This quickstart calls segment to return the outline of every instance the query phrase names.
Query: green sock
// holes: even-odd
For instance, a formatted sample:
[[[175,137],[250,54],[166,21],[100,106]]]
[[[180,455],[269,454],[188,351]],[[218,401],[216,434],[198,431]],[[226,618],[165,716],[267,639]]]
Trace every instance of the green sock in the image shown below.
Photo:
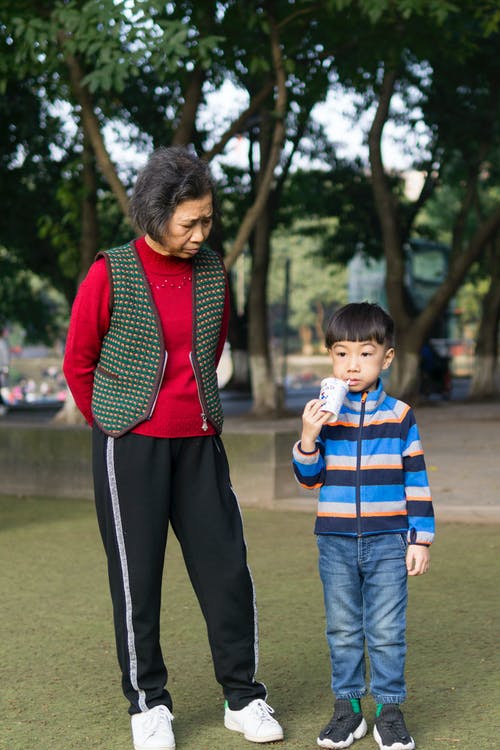
[[[376,718],[378,718],[382,710],[384,704],[377,704],[376,709]]]
[[[350,701],[352,708],[355,713],[359,713],[361,712],[360,701],[359,699],[350,699]]]

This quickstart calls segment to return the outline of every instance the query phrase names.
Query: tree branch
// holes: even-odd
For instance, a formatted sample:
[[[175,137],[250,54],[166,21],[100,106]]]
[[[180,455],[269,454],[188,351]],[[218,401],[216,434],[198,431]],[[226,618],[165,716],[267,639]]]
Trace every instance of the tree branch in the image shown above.
[[[491,148],[491,138],[481,142],[475,162],[470,165],[467,178],[466,187],[463,200],[453,228],[452,239],[452,248],[451,265],[455,264],[455,259],[460,257],[466,230],[468,216],[472,208],[478,206],[478,194],[477,190],[481,167]]]
[[[276,77],[277,91],[275,111],[274,110],[275,123],[269,156],[253,205],[249,208],[241,224],[233,244],[225,260],[226,268],[230,269],[243,250],[253,228],[268,198],[274,176],[274,171],[279,161],[285,138],[285,118],[287,102],[286,79],[278,32],[274,21],[270,19],[270,38],[272,59]]]
[[[387,180],[383,163],[381,148],[382,134],[384,126],[388,118],[390,105],[396,81],[396,68],[385,66],[376,112],[368,135],[369,155],[372,174],[372,186],[377,214],[380,223],[386,262],[386,288],[388,301],[391,312],[398,321],[408,321],[408,317],[403,293],[404,267],[404,259],[402,251],[402,241],[398,216],[393,196]]]
[[[84,75],[78,59],[65,51],[64,56],[65,62],[68,68],[71,87],[75,97],[80,107],[82,124],[94,151],[97,163],[104,177],[108,183],[120,206],[125,216],[128,217],[129,203],[125,189],[110,158],[103,140],[99,122],[96,116],[91,96],[86,86],[82,83]],[[60,44],[65,38],[62,31],[59,35]]]
[[[402,231],[402,237],[407,240],[411,231],[415,218],[426,203],[432,196],[438,184],[439,178],[431,168],[427,173],[427,174],[418,197],[411,205],[407,213]]]
[[[462,283],[469,268],[478,259],[487,243],[493,239],[500,229],[500,204],[499,202],[486,219],[477,229],[467,246],[466,250],[455,257],[455,262],[450,266],[447,276],[417,319],[417,325],[425,330],[429,330],[438,315],[444,312],[448,303]]]
[[[293,158],[304,135],[312,108],[313,108],[314,104],[307,109],[307,114],[301,118],[301,124],[296,130],[294,137],[292,140],[292,146],[284,164],[283,163],[281,173],[276,181],[276,185],[275,192],[279,194],[289,173]]]
[[[202,96],[203,85],[206,78],[206,71],[198,64],[194,69],[190,78],[186,91],[180,119],[172,139],[172,145],[188,145],[193,139],[197,112]]]
[[[231,138],[240,133],[245,129],[245,124],[248,119],[262,104],[272,91],[275,84],[274,79],[270,79],[252,99],[249,105],[230,126],[221,137],[217,143],[208,151],[201,156],[205,161],[209,162],[216,156],[221,153],[228,142]]]

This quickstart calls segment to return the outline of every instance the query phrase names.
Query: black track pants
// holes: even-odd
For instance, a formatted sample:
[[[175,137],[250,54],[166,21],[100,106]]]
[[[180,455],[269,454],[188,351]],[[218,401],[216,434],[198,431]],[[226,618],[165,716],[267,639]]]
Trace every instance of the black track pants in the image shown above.
[[[110,438],[94,427],[93,438],[93,464],[96,507],[99,525],[108,561],[108,571],[113,607],[118,658],[122,672],[123,691],[130,704],[129,712],[133,714],[163,703],[172,709],[172,700],[166,688],[167,671],[162,655],[159,639],[162,576],[169,521],[180,543],[188,573],[205,618],[216,677],[231,708],[238,711],[254,699],[266,697],[265,685],[255,681],[258,654],[256,613],[253,584],[248,567],[240,510],[230,482],[227,460],[221,440],[216,436],[170,439],[152,438],[131,433],[119,438]]]

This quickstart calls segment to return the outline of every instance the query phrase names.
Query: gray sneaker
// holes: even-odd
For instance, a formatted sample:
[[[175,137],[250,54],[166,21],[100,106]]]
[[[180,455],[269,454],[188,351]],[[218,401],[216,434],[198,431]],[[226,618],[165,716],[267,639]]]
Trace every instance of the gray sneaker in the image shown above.
[[[380,714],[376,719],[373,733],[380,750],[412,750],[416,747],[413,739],[410,735],[405,724],[402,712],[397,704],[385,704],[382,709]]]
[[[317,739],[317,744],[321,747],[328,748],[336,750],[349,747],[354,741],[363,737],[367,731],[367,724],[362,714],[354,712],[350,700],[342,699],[338,699],[335,703],[333,716],[326,726],[322,729]]]

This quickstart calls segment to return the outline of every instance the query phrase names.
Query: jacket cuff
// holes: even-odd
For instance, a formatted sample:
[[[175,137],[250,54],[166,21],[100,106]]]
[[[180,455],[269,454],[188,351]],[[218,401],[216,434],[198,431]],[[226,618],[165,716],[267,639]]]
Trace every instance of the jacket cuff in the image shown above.
[[[293,448],[293,457],[298,463],[307,464],[313,464],[317,462],[317,458],[319,451],[318,446],[314,451],[310,452],[304,451],[302,450],[300,441],[297,441]]]

